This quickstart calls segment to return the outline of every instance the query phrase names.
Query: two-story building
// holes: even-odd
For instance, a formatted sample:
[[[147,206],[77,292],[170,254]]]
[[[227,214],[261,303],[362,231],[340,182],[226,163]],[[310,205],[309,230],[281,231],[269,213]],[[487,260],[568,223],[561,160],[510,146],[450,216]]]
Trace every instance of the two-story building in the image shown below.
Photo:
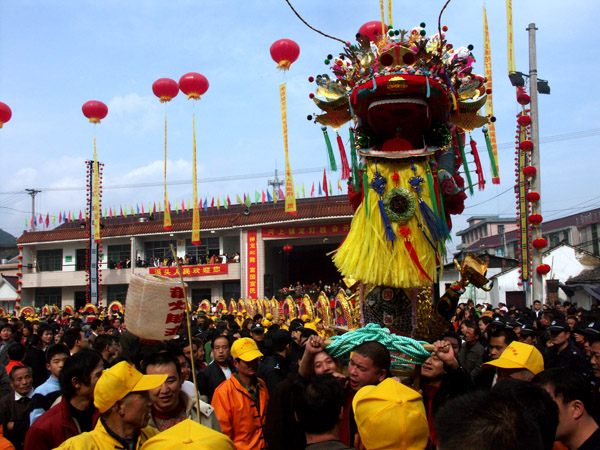
[[[353,212],[346,196],[336,196],[328,198],[297,199],[297,216],[284,212],[284,202],[253,205],[249,208],[242,205],[233,205],[227,209],[211,209],[201,212],[201,245],[192,245],[192,211],[172,213],[172,230],[164,231],[162,213],[102,219],[102,237],[98,263],[100,269],[101,299],[100,304],[105,306],[115,300],[124,302],[131,275],[135,273],[177,276],[175,267],[164,264],[174,257],[189,260],[181,271],[188,286],[188,298],[196,303],[203,299],[272,297],[275,289],[296,282],[309,283],[321,280],[338,281],[339,276],[328,253],[336,249],[348,232]],[[86,303],[88,251],[90,239],[86,222],[73,221],[48,231],[25,232],[17,239],[21,269],[19,283],[21,306],[30,305],[40,307],[46,304],[69,305],[79,308]]]

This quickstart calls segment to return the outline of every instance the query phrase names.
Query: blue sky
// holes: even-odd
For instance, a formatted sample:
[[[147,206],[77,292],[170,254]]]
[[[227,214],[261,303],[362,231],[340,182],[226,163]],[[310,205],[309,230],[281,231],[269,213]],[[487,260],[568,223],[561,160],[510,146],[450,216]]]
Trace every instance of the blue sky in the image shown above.
[[[296,183],[308,186],[320,179],[328,157],[320,128],[305,118],[316,110],[308,95],[315,88],[306,79],[325,71],[325,55],[340,53],[342,44],[318,35],[299,21],[283,0],[159,1],[36,1],[0,2],[0,100],[10,106],[14,116],[0,131],[0,228],[19,237],[31,207],[30,197],[16,193],[28,188],[43,189],[36,199],[36,210],[42,214],[84,209],[85,191],[67,189],[85,186],[85,160],[92,158],[94,128],[81,113],[81,105],[88,100],[101,100],[109,106],[108,116],[96,129],[99,159],[105,163],[103,206],[114,207],[162,201],[162,175],[165,109],[169,124],[169,182],[191,180],[192,136],[192,112],[196,114],[199,193],[203,197],[241,194],[267,188],[267,178],[253,175],[284,168],[278,85],[287,80],[290,161]],[[600,140],[598,95],[592,88],[600,57],[594,33],[600,12],[599,2],[581,0],[568,7],[556,0],[513,0],[517,71],[528,72],[527,23],[537,24],[538,76],[549,81],[553,94],[540,97],[540,132],[542,139],[542,201],[544,217],[551,218],[600,205],[600,194],[596,180],[596,149]],[[501,185],[492,185],[482,132],[474,131],[488,180],[486,189],[467,199],[465,213],[454,221],[455,231],[463,227],[468,216],[483,214],[514,215],[514,135],[519,107],[507,77],[505,1],[497,0],[487,4],[493,60],[494,103],[500,158]],[[350,41],[363,23],[380,18],[378,0],[296,0],[291,3],[311,25],[331,35]],[[441,21],[450,28],[446,37],[457,47],[473,43],[477,73],[483,74],[482,1],[452,0]],[[188,100],[181,94],[165,107],[152,93],[151,84],[160,77],[178,78],[191,70],[207,76],[211,87],[199,102]],[[437,18],[444,1],[395,2],[394,27],[410,29],[426,21],[428,34],[435,33]],[[286,75],[276,69],[268,51],[271,44],[282,37],[298,42],[301,56]],[[192,199],[191,184],[169,185],[170,202]],[[335,186],[340,174],[328,174]],[[127,188],[109,188],[118,185],[135,185]]]

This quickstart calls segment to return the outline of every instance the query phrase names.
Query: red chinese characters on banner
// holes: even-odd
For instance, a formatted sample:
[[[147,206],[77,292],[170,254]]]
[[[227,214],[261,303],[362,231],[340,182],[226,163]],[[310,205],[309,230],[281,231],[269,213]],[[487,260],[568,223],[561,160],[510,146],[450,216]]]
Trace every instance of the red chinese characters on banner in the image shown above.
[[[176,335],[180,327],[181,322],[182,322],[185,310],[185,300],[185,293],[182,287],[174,287],[170,289],[170,295],[171,299],[168,304],[169,308],[169,313],[167,313],[165,320],[165,328],[164,337],[171,337]]]
[[[212,275],[228,274],[228,264],[216,264],[214,265],[182,266],[182,277],[192,277]],[[177,267],[163,267],[161,268],[150,268],[148,273],[155,275],[162,275],[162,276],[174,278],[179,276]]]
[[[249,230],[247,236],[247,297],[256,299],[258,296],[258,286],[257,282],[258,278],[258,274],[257,270],[258,266],[257,259],[257,230]]]
[[[266,227],[262,229],[263,239],[273,238],[289,238],[300,237],[317,236],[340,235],[346,235],[350,229],[350,223],[345,224],[333,224],[309,226],[283,227]]]

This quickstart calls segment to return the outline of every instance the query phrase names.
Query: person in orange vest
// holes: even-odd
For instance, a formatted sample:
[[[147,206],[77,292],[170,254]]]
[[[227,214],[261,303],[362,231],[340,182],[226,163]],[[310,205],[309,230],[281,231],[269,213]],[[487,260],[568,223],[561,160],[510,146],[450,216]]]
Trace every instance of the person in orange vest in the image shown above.
[[[266,417],[266,412],[269,396],[265,383],[256,376],[260,360],[263,356],[254,340],[250,338],[242,338],[235,341],[231,348],[231,354],[238,372],[218,386],[213,395],[212,404],[221,425],[222,432],[231,438],[235,445],[237,450],[253,450],[266,449],[267,445],[264,435],[263,429]]]

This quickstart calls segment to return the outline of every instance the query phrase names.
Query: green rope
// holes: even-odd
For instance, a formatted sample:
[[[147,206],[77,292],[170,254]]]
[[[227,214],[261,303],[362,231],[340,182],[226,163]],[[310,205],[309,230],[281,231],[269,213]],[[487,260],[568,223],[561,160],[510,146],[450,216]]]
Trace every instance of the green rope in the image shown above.
[[[392,334],[387,328],[383,328],[379,325],[372,323],[368,323],[365,327],[337,336],[330,337],[331,344],[327,346],[327,350],[330,355],[335,358],[352,351],[359,345],[364,342],[373,341],[379,342],[392,352],[397,352],[405,354],[409,359],[391,354],[393,368],[412,368],[415,364],[419,365],[424,363],[426,359],[430,357],[430,353],[423,348],[422,344],[428,344],[424,341],[418,341],[408,337]]]

